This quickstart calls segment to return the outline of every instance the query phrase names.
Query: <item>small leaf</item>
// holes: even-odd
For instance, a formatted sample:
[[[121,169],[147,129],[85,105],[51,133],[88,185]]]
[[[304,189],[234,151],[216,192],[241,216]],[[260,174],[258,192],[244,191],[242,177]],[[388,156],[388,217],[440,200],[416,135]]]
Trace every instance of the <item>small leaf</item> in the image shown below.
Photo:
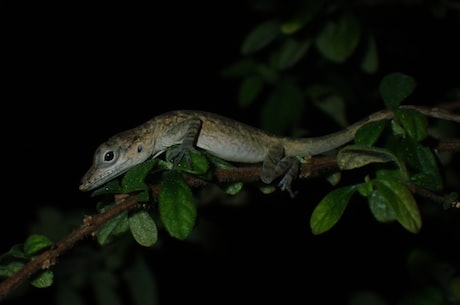
[[[316,106],[330,117],[336,121],[339,125],[344,127],[349,125],[346,116],[345,105],[346,103],[344,98],[339,94],[337,89],[328,85],[317,84],[307,87],[307,93],[312,100],[315,105]]]
[[[298,20],[292,20],[287,22],[286,22],[281,25],[281,31],[282,33],[287,35],[291,35],[298,31],[299,30],[304,26],[303,22],[302,22]]]
[[[243,187],[243,183],[241,182],[234,182],[236,183],[231,183],[226,185],[224,188],[224,192],[227,194],[231,195],[235,195],[240,192]]]
[[[141,245],[146,247],[150,247],[154,245],[157,241],[158,237],[157,227],[154,221],[148,212],[144,210],[140,210],[131,215],[128,219],[130,229],[134,239]]]
[[[338,152],[337,157],[337,161],[338,165],[341,170],[349,170],[365,166],[371,163],[384,163],[392,161],[398,162],[397,157],[395,156],[389,151],[385,149],[379,148],[360,145],[348,145],[343,148]]]
[[[361,35],[361,27],[359,21],[353,14],[345,13],[336,21],[329,21],[316,38],[315,43],[317,48],[324,57],[337,63],[342,63],[350,57],[359,43]]]
[[[156,159],[150,159],[139,164],[135,166],[126,172],[122,179],[121,183],[124,193],[130,193],[135,191],[144,190],[144,191],[148,190],[148,185],[144,181],[146,177],[155,165],[157,164],[158,160]]]
[[[258,187],[262,194],[263,194],[267,195],[272,193],[276,191],[277,190],[276,186],[272,185],[261,185]]]
[[[379,62],[378,53],[376,44],[375,39],[373,35],[371,35],[368,40],[368,42],[366,52],[361,62],[361,69],[367,73],[371,74],[376,72],[378,70]]]
[[[422,223],[421,215],[415,200],[409,190],[402,184],[396,180],[388,180],[380,178],[374,180],[374,183],[377,190],[385,199],[393,211],[394,211],[396,220],[407,230],[412,233],[418,233],[421,227]]]
[[[296,12],[293,20],[284,23],[281,27],[283,33],[287,35],[291,35],[303,28],[314,20],[314,18],[320,13],[325,1],[315,0],[313,1],[305,1],[302,5]]]
[[[183,158],[177,165],[177,169],[191,174],[200,175],[206,174],[209,168],[209,163],[207,158],[205,154],[201,152],[198,153],[194,151],[190,151],[191,164],[192,166],[191,168],[187,162],[186,158]],[[168,150],[167,153],[168,153],[172,150]],[[170,159],[167,155],[167,159],[170,160]]]
[[[327,175],[326,179],[330,184],[334,186],[338,184],[341,180],[342,179],[342,175],[340,171],[336,172],[334,172],[328,175]]]
[[[54,274],[53,272],[49,270],[46,270],[41,272],[36,276],[34,278],[31,282],[31,283],[34,287],[41,288],[45,288],[51,286],[53,282],[54,278]]]
[[[303,95],[301,90],[296,86],[287,82],[282,82],[277,87],[275,91],[269,96],[268,100],[261,110],[261,124],[262,128],[277,134],[282,134],[288,131],[288,129],[297,126],[302,117],[303,107]]]
[[[279,70],[284,70],[289,68],[296,64],[306,53],[312,44],[311,40],[307,40],[303,42],[299,42],[289,37],[285,42],[281,48],[279,55],[277,66]]]
[[[379,87],[379,91],[382,98],[387,108],[393,109],[398,106],[414,91],[416,84],[415,80],[411,77],[402,73],[396,72],[385,76],[380,83]]]
[[[315,208],[311,216],[310,223],[311,228],[313,233],[317,235],[325,232],[332,228],[339,220],[348,204],[351,197],[356,190],[356,186],[347,186],[345,187],[337,188],[326,195]]]
[[[195,201],[192,192],[181,176],[177,171],[168,171],[164,173],[164,178],[159,196],[159,208],[161,219],[166,229],[171,236],[182,240],[188,237],[195,224],[196,216],[196,210]]]
[[[274,84],[278,81],[280,77],[277,71],[272,67],[266,64],[257,64],[256,67],[255,71],[259,77],[260,76],[262,80],[270,84]]]
[[[254,72],[255,70],[256,64],[254,60],[250,59],[244,59],[242,60],[237,62],[222,70],[221,75],[223,77],[240,77],[245,76]]]
[[[426,147],[411,137],[408,137],[404,139],[397,139],[392,142],[388,142],[387,146],[398,154],[398,158],[404,161],[411,171],[409,179],[413,182],[422,187],[434,191],[440,191],[443,187],[443,179],[439,169],[438,160],[430,148]]]
[[[373,187],[372,183],[369,179],[369,181],[356,185],[357,187],[358,192],[364,197],[368,197],[371,196],[374,190]]]
[[[266,46],[276,38],[281,32],[281,24],[277,21],[271,20],[262,23],[258,25],[248,34],[243,43],[241,49],[242,54],[246,55],[258,51]]]
[[[370,146],[376,143],[383,131],[386,125],[386,122],[382,120],[382,121],[371,122],[359,128],[355,135],[355,143],[358,145],[363,145]]]
[[[239,95],[238,97],[239,105],[244,108],[250,106],[255,99],[256,99],[260,92],[262,88],[263,83],[261,78],[257,76],[248,76],[243,79],[239,88]]]
[[[419,142],[424,140],[427,135],[427,123],[426,119],[423,115],[416,111],[412,109],[395,109],[394,112],[395,120],[402,126],[409,136]]]
[[[435,156],[432,151],[428,148],[418,144],[416,147],[416,153],[417,159],[419,166],[420,172],[412,176],[411,180],[417,184],[423,187],[433,191],[438,191],[442,190],[443,186],[443,180]]]
[[[24,253],[23,246],[23,244],[16,244],[12,246],[9,251],[0,255],[0,263],[5,262],[3,261],[9,262],[11,258],[28,259],[30,258]]]
[[[26,240],[24,244],[24,253],[29,257],[30,257],[45,249],[50,248],[54,243],[45,236],[37,234],[31,234]]]
[[[0,265],[0,277],[9,277],[15,274],[24,267],[25,264],[22,262],[15,261],[5,265]]]
[[[128,223],[128,212],[123,212],[117,216],[113,217],[104,224],[101,227],[96,234],[97,240],[100,245],[106,245],[112,240],[112,236],[119,234],[126,231],[129,228]]]
[[[371,195],[368,200],[370,209],[376,220],[383,223],[388,222],[395,221],[396,217],[394,212],[387,200],[379,191],[373,191]]]
[[[118,194],[123,193],[123,190],[118,179],[115,179],[110,181],[103,186],[97,189],[93,192],[91,193],[91,197],[92,197],[109,194]]]

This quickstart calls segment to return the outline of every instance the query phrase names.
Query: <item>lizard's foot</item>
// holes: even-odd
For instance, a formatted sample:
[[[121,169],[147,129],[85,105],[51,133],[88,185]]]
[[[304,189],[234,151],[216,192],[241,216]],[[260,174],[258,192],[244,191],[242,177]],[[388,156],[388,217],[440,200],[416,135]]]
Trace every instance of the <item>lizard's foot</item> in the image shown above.
[[[283,147],[279,146],[270,147],[269,153],[263,163],[261,171],[261,180],[265,183],[269,184],[278,177],[283,176],[278,185],[282,191],[287,190],[291,197],[296,197],[296,192],[292,191],[291,185],[293,181],[297,178],[299,170],[300,165],[298,159],[294,156],[284,156],[283,158],[284,151]]]
[[[173,161],[173,167],[176,168],[179,163],[185,158],[186,163],[189,168],[193,169],[192,159],[191,157],[191,153],[200,154],[201,154],[201,152],[191,145],[188,145],[180,144],[170,150],[169,157],[169,161]]]
[[[294,198],[298,193],[298,191],[293,192],[292,187],[292,183],[294,180],[298,175],[299,167],[298,163],[294,163],[284,175],[283,177],[278,184],[278,186],[282,191],[287,190],[292,198]]]

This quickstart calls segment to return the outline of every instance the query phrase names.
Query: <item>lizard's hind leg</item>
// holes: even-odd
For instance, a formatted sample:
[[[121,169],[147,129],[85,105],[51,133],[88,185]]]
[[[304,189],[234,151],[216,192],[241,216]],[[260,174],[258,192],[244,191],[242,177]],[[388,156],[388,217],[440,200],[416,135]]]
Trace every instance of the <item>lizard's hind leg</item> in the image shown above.
[[[293,180],[297,178],[299,172],[299,168],[300,164],[298,160],[295,156],[284,156],[284,148],[280,145],[275,145],[269,148],[269,152],[266,158],[263,162],[261,172],[261,180],[265,183],[269,184],[278,177],[283,176],[278,185],[282,190],[287,190],[291,197],[295,197],[296,193],[292,191],[291,185]]]

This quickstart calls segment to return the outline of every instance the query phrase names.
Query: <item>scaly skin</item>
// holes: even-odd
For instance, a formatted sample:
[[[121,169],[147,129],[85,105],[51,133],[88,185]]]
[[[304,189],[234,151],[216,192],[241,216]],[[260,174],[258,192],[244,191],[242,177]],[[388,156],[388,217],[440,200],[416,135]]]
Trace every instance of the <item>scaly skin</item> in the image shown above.
[[[280,186],[294,196],[290,186],[291,182],[298,173],[298,161],[296,157],[302,157],[320,154],[337,148],[352,140],[356,131],[362,126],[369,122],[392,118],[392,112],[385,110],[373,114],[367,118],[356,123],[341,131],[320,137],[302,138],[280,137],[237,121],[216,114],[199,111],[182,110],[168,112],[155,117],[139,126],[113,136],[106,142],[100,145],[95,152],[92,166],[83,177],[79,188],[83,191],[88,191],[96,188],[124,173],[132,167],[150,158],[155,158],[171,146],[177,144],[181,144],[175,154],[180,158],[188,156],[189,150],[196,147],[225,160],[242,163],[263,163],[261,180],[266,183],[270,183],[275,179],[283,175]]]

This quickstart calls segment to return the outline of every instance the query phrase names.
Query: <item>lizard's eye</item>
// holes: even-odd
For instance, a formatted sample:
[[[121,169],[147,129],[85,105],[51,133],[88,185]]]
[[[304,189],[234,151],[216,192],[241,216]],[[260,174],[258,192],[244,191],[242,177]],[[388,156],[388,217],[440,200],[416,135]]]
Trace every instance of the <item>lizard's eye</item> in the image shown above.
[[[105,153],[104,156],[104,160],[105,162],[109,162],[113,160],[114,158],[114,153],[113,151],[109,151]]]
[[[140,153],[141,152],[143,148],[142,144],[139,144],[137,147],[137,152]]]

